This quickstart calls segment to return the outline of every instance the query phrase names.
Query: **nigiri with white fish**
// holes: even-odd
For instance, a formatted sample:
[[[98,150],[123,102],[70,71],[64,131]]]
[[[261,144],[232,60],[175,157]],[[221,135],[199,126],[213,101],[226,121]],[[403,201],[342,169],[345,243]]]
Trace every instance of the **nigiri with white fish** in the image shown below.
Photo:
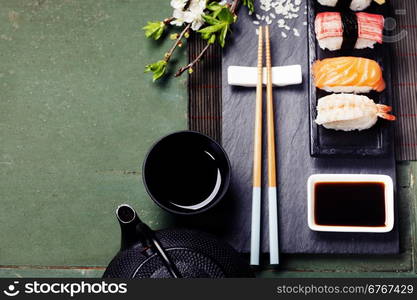
[[[317,111],[318,113],[315,122],[319,125],[321,125],[328,129],[347,131],[359,130],[359,131],[368,129],[374,126],[379,118],[382,118],[391,121],[397,120],[395,116],[388,113],[393,109],[389,106],[380,104],[376,104],[373,100],[365,96],[350,94],[345,94],[334,94],[323,97],[318,100]]]

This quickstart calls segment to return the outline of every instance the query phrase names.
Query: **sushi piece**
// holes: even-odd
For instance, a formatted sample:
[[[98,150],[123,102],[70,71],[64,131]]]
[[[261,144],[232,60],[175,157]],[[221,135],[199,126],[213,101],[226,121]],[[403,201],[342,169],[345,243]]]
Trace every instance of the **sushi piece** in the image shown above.
[[[383,40],[384,16],[376,14],[344,12],[345,13],[333,12],[325,12],[317,14],[315,21],[315,32],[320,48],[324,49],[328,49],[332,51],[342,49],[356,49],[373,48],[376,43],[382,44]]]
[[[381,5],[385,3],[385,0],[319,0],[318,1],[321,5],[333,7],[337,7],[341,9],[346,9],[348,8],[354,11],[360,11],[365,9],[369,7],[372,2],[373,1]]]
[[[385,89],[385,81],[384,81],[381,68],[377,62],[373,60],[359,57],[336,57],[315,61],[312,67],[312,71],[316,87],[324,90],[330,92],[361,93],[367,93],[373,90],[380,92]]]
[[[388,113],[393,109],[390,106],[377,104],[371,99],[365,96],[350,94],[333,94],[319,99],[318,102],[317,109],[318,113],[315,121],[318,125],[322,125],[328,129],[347,131],[359,130],[359,131],[368,129],[375,125],[379,117],[390,121],[394,121],[396,117]]]

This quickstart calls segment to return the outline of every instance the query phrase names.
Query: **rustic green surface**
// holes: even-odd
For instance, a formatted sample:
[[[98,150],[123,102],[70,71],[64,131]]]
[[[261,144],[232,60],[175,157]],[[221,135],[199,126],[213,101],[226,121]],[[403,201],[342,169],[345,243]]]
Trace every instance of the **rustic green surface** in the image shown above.
[[[145,41],[142,29],[146,20],[161,19],[172,13],[166,0],[142,1],[138,0],[0,0],[0,262],[1,266],[47,266],[90,266],[105,265],[117,249],[119,242],[119,230],[113,215],[116,204],[130,202],[153,227],[163,226],[158,220],[163,220],[161,213],[149,200],[140,181],[140,166],[146,151],[155,140],[166,133],[186,128],[186,77],[161,83],[154,87],[149,75],[143,75],[144,64],[161,58],[171,42],[164,45]],[[185,54],[183,50],[175,58],[185,62]]]
[[[399,193],[398,197],[401,240],[401,254],[393,256],[331,256],[309,255],[290,255],[282,257],[283,264],[278,269],[272,269],[267,267],[262,271],[258,272],[258,277],[415,277],[417,273],[417,269],[415,263],[417,258],[416,253],[417,246],[416,233],[417,216],[416,212],[417,202],[417,190],[413,180],[417,175],[417,162],[411,163],[398,163],[398,187]],[[100,277],[104,269],[93,269],[53,267],[43,268],[26,266],[18,268],[14,267],[4,268],[0,269],[0,277]],[[164,217],[155,215],[154,220]]]
[[[28,267],[23,267],[15,268],[17,267],[10,268],[4,267],[0,268],[0,277],[7,278],[65,278],[94,278],[101,277],[103,273],[104,269],[95,269],[77,268],[73,269],[52,267],[50,268],[41,268],[26,266]]]
[[[122,202],[130,203],[137,208],[142,217],[154,228],[168,226],[170,218],[151,203],[140,182],[140,165],[146,150],[155,139],[163,134],[186,127],[186,101],[185,78],[161,83],[154,89],[148,76],[142,75],[143,65],[149,61],[159,59],[167,45],[145,42],[140,29],[148,19],[160,19],[171,13],[166,0],[137,1],[121,0],[0,0],[0,257],[0,277],[100,277],[104,267],[117,250],[119,242],[119,230],[113,215],[114,206]],[[292,255],[282,257],[283,264],[277,269],[266,269],[258,275],[265,277],[307,277],[410,276],[416,274],[417,266],[417,190],[413,180],[417,175],[417,163],[400,163],[398,167],[398,196],[401,238],[401,254],[396,256],[348,256]],[[179,62],[185,62],[182,52]]]

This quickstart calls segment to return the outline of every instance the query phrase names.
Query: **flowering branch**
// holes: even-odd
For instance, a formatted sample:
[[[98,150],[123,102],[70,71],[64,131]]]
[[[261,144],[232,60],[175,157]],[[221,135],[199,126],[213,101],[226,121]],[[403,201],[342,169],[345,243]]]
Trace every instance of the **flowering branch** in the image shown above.
[[[187,37],[189,36],[189,30],[191,26],[191,24],[188,24],[179,35],[176,40],[172,47],[170,49],[165,55],[164,59],[168,62],[170,59],[175,49],[179,46],[181,47],[182,43],[182,39],[184,36]]]
[[[234,0],[232,4],[230,9],[233,14],[236,12],[238,6],[240,1],[238,0]],[[249,1],[245,0],[247,1],[244,0],[244,2],[251,2]]]
[[[205,46],[197,57],[192,61],[188,64],[182,67],[176,72],[174,76],[176,77],[181,76],[184,72],[188,70],[190,74],[193,72],[193,68],[202,58],[206,52],[210,47],[213,44],[209,41],[206,46]],[[234,15],[239,4],[240,0],[234,0],[231,6],[230,7],[230,13]],[[246,1],[248,0],[243,0]]]
[[[176,72],[174,76],[177,77],[181,75],[187,70],[188,70],[190,74],[193,72],[193,68],[201,59],[212,44],[208,43],[207,44],[196,58],[188,64],[182,67]]]
[[[218,0],[171,0],[171,5],[174,9],[172,18],[167,18],[160,22],[149,22],[144,28],[146,37],[158,40],[170,25],[181,26],[183,29],[180,34],[171,34],[171,38],[175,40],[174,44],[165,54],[163,59],[146,66],[145,72],[152,72],[154,81],[163,76],[166,72],[167,65],[172,55],[177,47],[181,47],[183,37],[188,38],[190,29],[199,33],[202,39],[207,40],[207,44],[196,58],[187,65],[179,69],[175,76],[177,77],[187,70],[192,74],[193,67],[200,61],[211,45],[216,42],[223,47],[225,46],[226,38],[230,30],[231,25],[237,21],[237,17],[235,13],[241,0],[233,0],[232,4],[228,4],[225,0],[220,1]],[[252,13],[254,9],[254,0],[242,0],[243,5],[247,7]]]
[[[163,59],[151,64],[150,64],[145,67],[145,72],[152,72],[153,74],[153,79],[154,81],[158,79],[164,75],[166,73],[167,65],[171,58],[176,48],[182,45],[182,41],[183,37],[187,37],[190,36],[188,32],[192,24],[188,24],[178,36],[178,34],[174,34],[174,39],[176,39],[174,43],[170,49],[165,54]]]
[[[163,20],[163,22],[165,25],[169,25],[171,22],[175,20],[175,18],[173,17],[169,17],[171,18],[167,18]]]

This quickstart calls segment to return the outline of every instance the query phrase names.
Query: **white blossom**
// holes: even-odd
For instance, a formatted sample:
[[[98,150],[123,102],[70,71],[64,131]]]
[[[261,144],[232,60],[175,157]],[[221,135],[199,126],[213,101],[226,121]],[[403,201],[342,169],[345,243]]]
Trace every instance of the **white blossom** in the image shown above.
[[[172,21],[171,22],[172,25],[181,26],[182,26],[185,20],[184,19],[185,12],[181,9],[175,9],[173,13],[174,20]]]
[[[192,30],[198,31],[197,30],[204,24],[204,20],[203,18],[204,12],[206,5],[206,0],[192,0],[189,7],[185,12],[184,17],[185,22],[193,24],[191,26]]]
[[[171,0],[170,5],[175,9],[173,10],[180,9],[178,10],[183,10],[187,2],[187,0]]]
[[[204,11],[206,7],[206,0],[192,0],[186,10],[183,10],[188,0],[172,0],[171,5],[174,9],[173,16],[175,19],[170,23],[177,26],[181,26],[185,23],[191,23],[191,29],[196,31],[200,29],[200,28],[204,23],[203,14],[204,16]]]

